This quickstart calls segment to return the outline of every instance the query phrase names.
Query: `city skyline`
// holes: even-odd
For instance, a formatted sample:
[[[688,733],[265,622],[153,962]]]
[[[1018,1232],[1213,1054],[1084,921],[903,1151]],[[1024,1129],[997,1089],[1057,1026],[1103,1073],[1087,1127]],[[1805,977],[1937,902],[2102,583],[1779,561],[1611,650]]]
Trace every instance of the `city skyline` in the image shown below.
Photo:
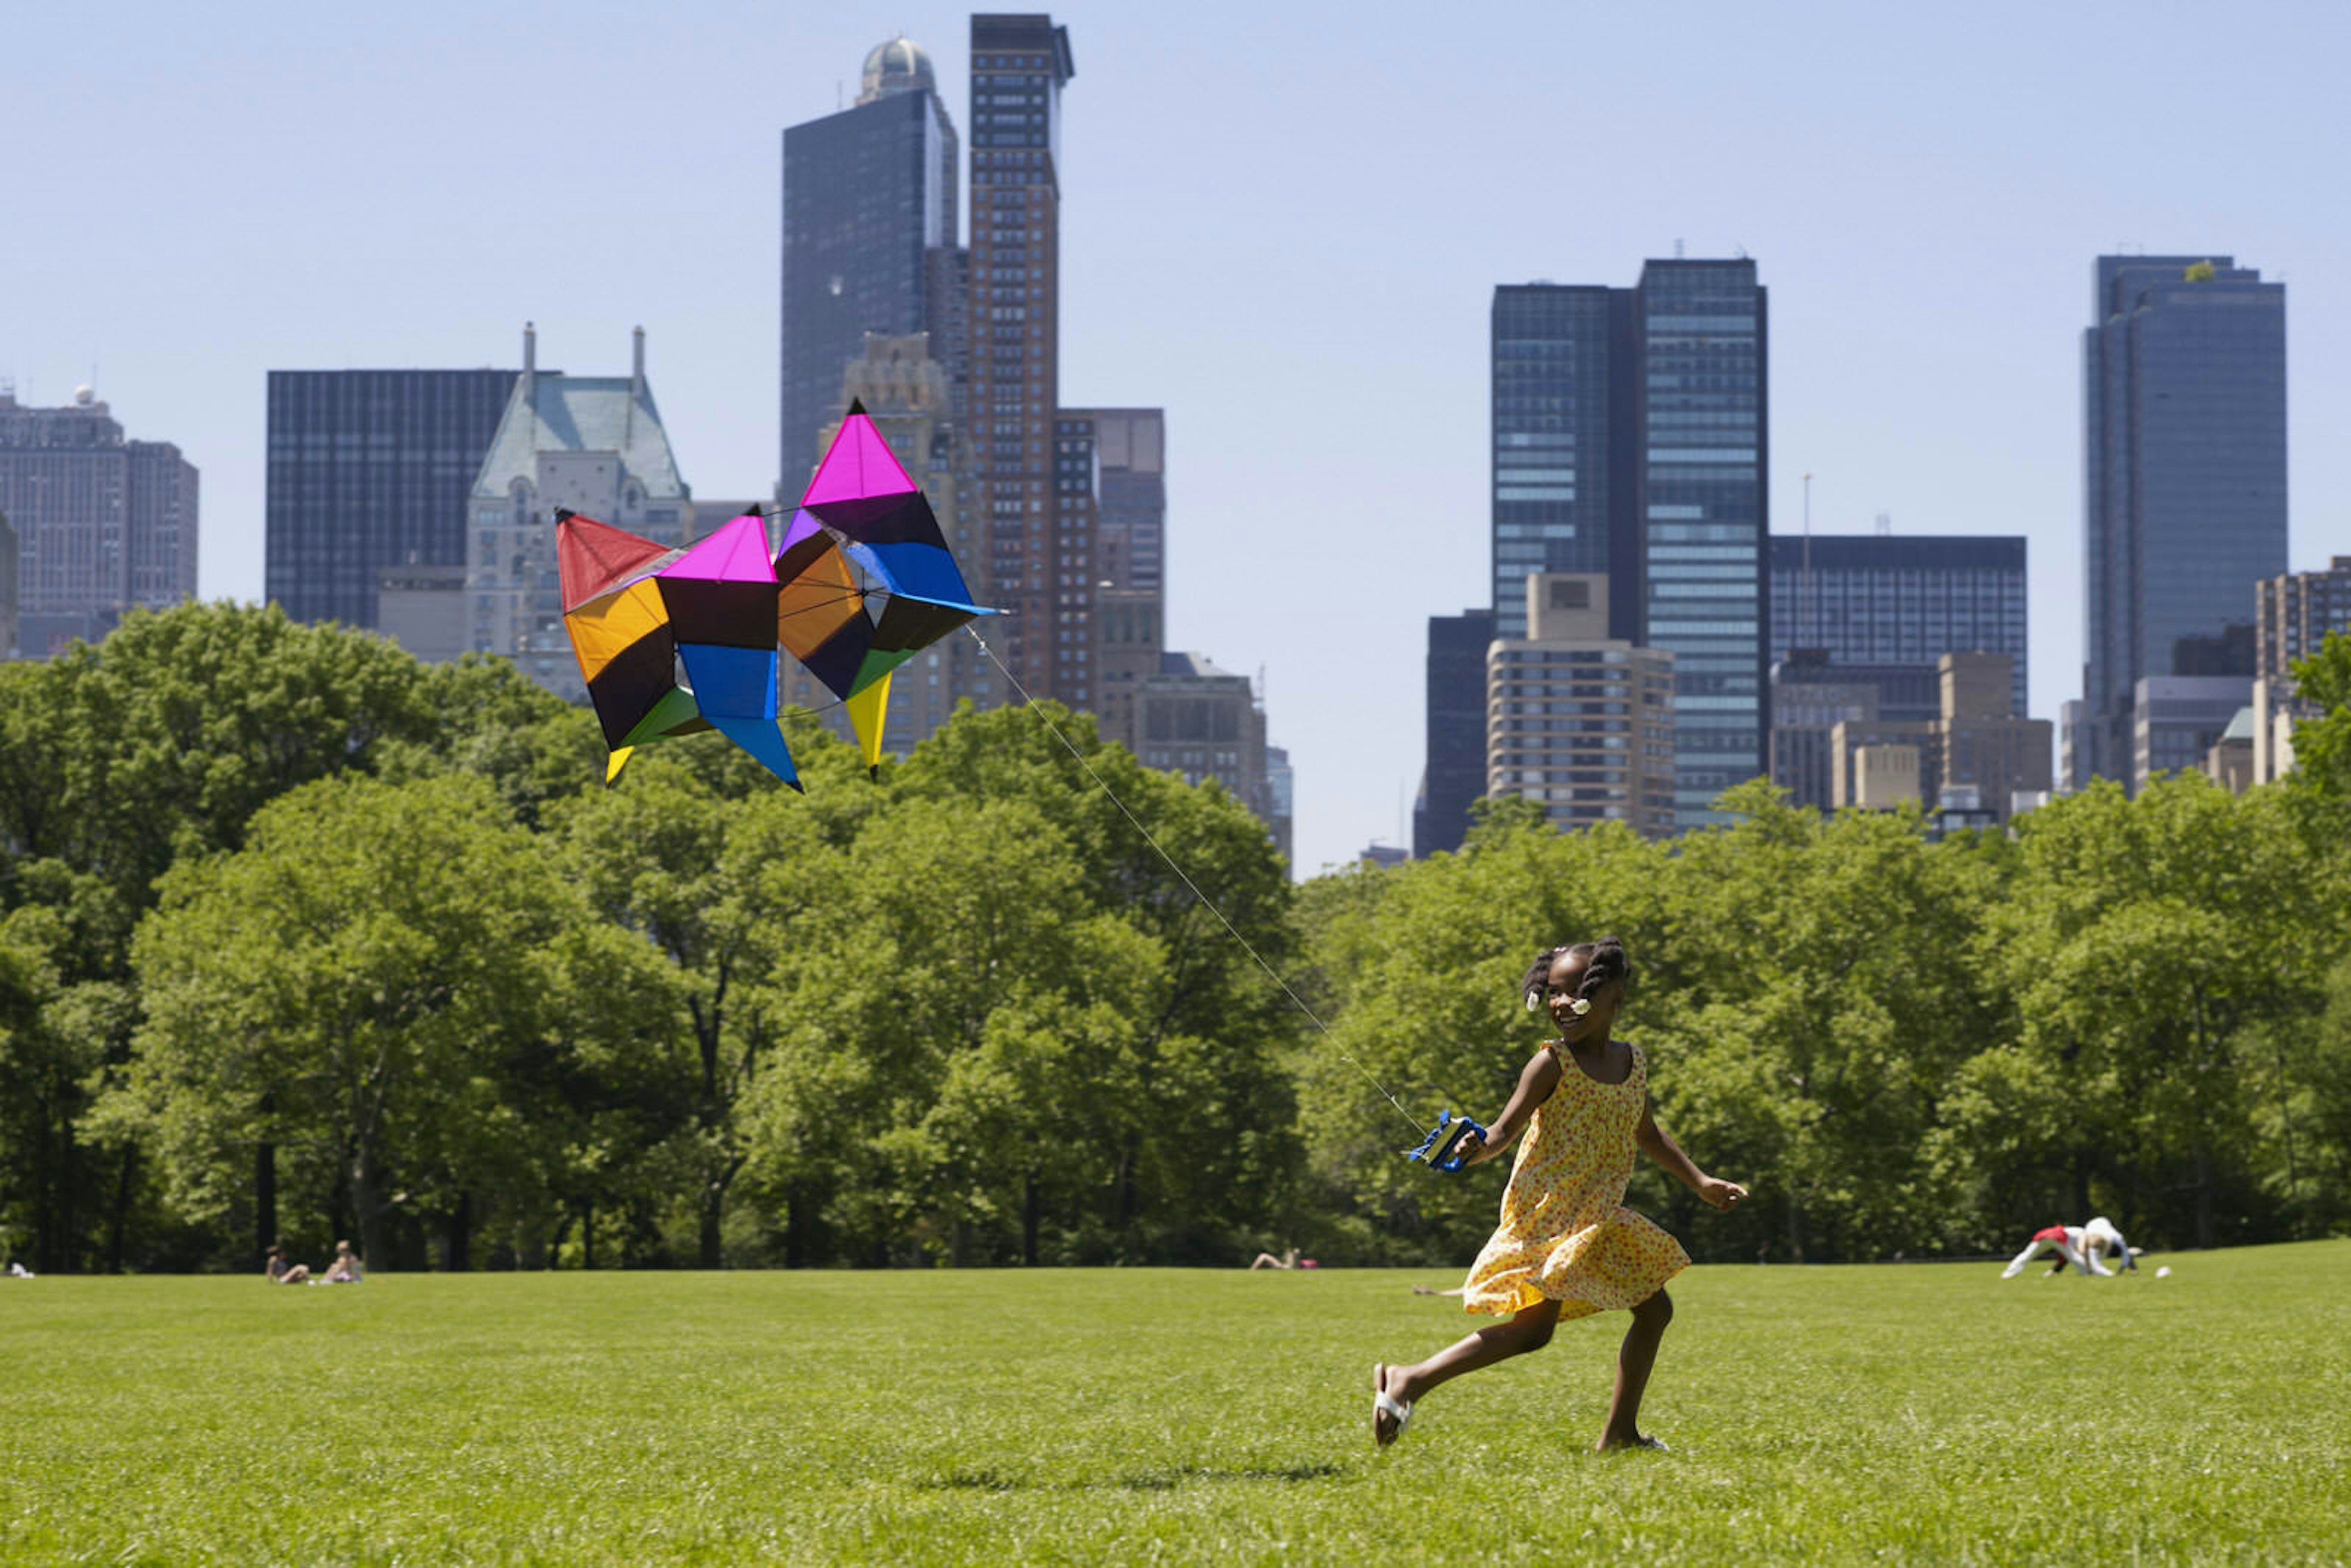
[[[1168,489],[1170,645],[1271,674],[1273,733],[1296,766],[1301,871],[1397,833],[1395,800],[1417,779],[1423,628],[1486,597],[1486,308],[1497,283],[1622,278],[1645,256],[1753,254],[1772,287],[1772,509],[1789,530],[1811,471],[1816,533],[1865,532],[1879,510],[1907,533],[2022,533],[2034,541],[2032,713],[2046,717],[2081,690],[2080,286],[2095,256],[2128,248],[2249,257],[2294,294],[2288,394],[2292,569],[2311,570],[2351,544],[2351,222],[2314,201],[2351,143],[2319,70],[2346,38],[2338,16],[2307,8],[2250,37],[2037,16],[2023,36],[1977,38],[1861,7],[1820,7],[1817,26],[1728,15],[1663,60],[1658,23],[1517,7],[1436,37],[1376,9],[1349,24],[1210,6],[1176,18],[1059,7],[1086,58],[1066,150],[1061,399],[1075,406],[1164,405],[1186,452]],[[898,26],[932,53],[950,104],[967,83],[967,10],[793,17],[723,4],[649,30],[614,8],[523,5],[494,29],[428,4],[390,33],[360,19],[323,18],[266,44],[154,5],[101,40],[37,13],[0,80],[27,120],[78,127],[25,176],[0,265],[0,371],[26,402],[54,407],[89,381],[131,429],[179,444],[205,476],[203,592],[259,597],[266,370],[505,364],[522,319],[563,342],[609,342],[643,319],[660,344],[664,410],[698,489],[756,496],[774,481],[777,141],[783,128],[846,106],[863,55]],[[721,52],[768,90],[676,122],[578,114],[525,198],[442,105],[496,100],[517,76],[560,70],[576,101],[622,97]],[[2102,128],[2160,114],[2186,93],[2200,119],[2158,159],[2116,160]],[[1490,89],[1493,37],[1543,61],[1552,86],[1520,104]],[[1642,159],[1559,162],[1557,151],[1639,122]],[[396,121],[339,111],[351,93],[420,104]],[[1409,99],[1409,125],[1364,120],[1364,94]],[[1445,246],[1385,246],[1398,223],[1447,233]],[[1231,74],[1214,116],[1197,113],[1197,83]]]

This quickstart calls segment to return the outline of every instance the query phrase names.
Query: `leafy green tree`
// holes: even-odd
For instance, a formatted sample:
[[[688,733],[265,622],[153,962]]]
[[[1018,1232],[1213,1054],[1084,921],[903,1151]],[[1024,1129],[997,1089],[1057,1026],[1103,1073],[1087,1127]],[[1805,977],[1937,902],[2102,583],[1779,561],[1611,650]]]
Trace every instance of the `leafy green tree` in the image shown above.
[[[2072,1175],[2071,1209],[2120,1208],[2125,1225],[2205,1245],[2266,1232],[2276,1219],[2263,1209],[2261,1153],[2254,1135],[2264,1080],[2254,1049],[2267,1027],[2305,1027],[2321,1007],[2321,981],[2342,940],[2343,883],[2309,861],[2283,793],[2261,789],[2236,799],[2194,774],[2159,778],[2132,800],[2105,784],[2033,813],[2022,825],[2022,875],[1991,924],[1986,951],[2019,1005],[2019,1042],[2039,1063],[2027,1081],[2055,1085],[2064,1109],[2048,1150]],[[2046,1087],[2032,1096],[2049,1113]],[[2168,1196],[2185,1191],[2185,1213]]]
[[[552,1163],[559,1134],[512,1084],[585,1026],[592,1033],[613,989],[660,992],[659,967],[638,960],[643,946],[605,938],[554,864],[483,781],[455,776],[396,786],[361,779],[318,782],[257,812],[241,852],[183,862],[164,878],[162,903],[140,928],[135,955],[147,1012],[127,1078],[100,1110],[100,1124],[145,1126],[173,1198],[183,1209],[218,1221],[240,1201],[253,1149],[283,1150],[303,1207],[352,1220],[369,1258],[391,1259],[394,1211],[444,1193],[490,1190]],[[584,974],[597,982],[585,998],[572,982]]]
[[[806,725],[790,737],[810,793],[789,791],[734,748],[680,743],[632,762],[616,788],[566,800],[553,814],[570,875],[606,921],[643,938],[664,959],[678,1004],[638,1012],[638,1029],[660,1068],[641,1082],[653,1111],[642,1128],[662,1150],[656,1163],[688,1185],[696,1264],[714,1269],[724,1264],[727,1199],[748,1155],[741,1109],[776,1041],[776,1026],[757,1002],[758,989],[779,942],[808,939],[830,919],[830,906],[853,880],[836,843],[872,805],[873,791],[850,748]]]
[[[1195,1258],[1232,1251],[1235,1233],[1270,1225],[1286,1199],[1295,1162],[1288,1135],[1295,1103],[1281,1053],[1301,1025],[1294,1006],[1271,978],[1294,967],[1290,883],[1261,822],[1214,781],[1196,787],[1144,766],[1124,747],[1102,742],[1091,717],[1045,703],[981,714],[963,710],[889,776],[893,797],[923,801],[1026,801],[1043,813],[1071,847],[1076,876],[1058,898],[1072,920],[1095,913],[1113,915],[1156,949],[1156,963],[1135,976],[1145,984],[1121,1006],[1134,1017],[1130,1080],[1152,1113],[1095,1124],[1095,1136],[1115,1138],[1102,1205],[1105,1246],[1123,1257]]]
[[[453,771],[472,773],[490,781],[519,821],[537,830],[556,802],[595,790],[602,781],[606,749],[593,715],[587,707],[564,702],[526,677],[510,661],[469,653],[455,663],[423,666],[415,701],[434,720],[429,733],[385,744],[379,774],[390,779],[406,779]]]
[[[1938,1242],[1943,1205],[1920,1156],[1946,1078],[1995,1025],[1994,992],[1979,970],[1974,933],[1999,884],[1998,862],[1964,843],[1928,844],[1915,815],[1850,811],[1829,819],[1798,809],[1760,781],[1729,793],[1719,804],[1742,819],[1730,827],[1685,836],[1673,862],[1677,926],[1653,970],[1660,1104],[1675,1128],[1723,1168],[1750,1174],[1755,1200],[1713,1230],[1795,1259],[1879,1257]],[[1670,1192],[1677,1218],[1696,1218],[1687,1197]],[[1779,1236],[1760,1232],[1775,1217]]]
[[[2333,632],[2325,639],[2318,652],[2294,665],[2297,696],[2321,710],[2318,717],[2295,724],[2293,736],[2297,781],[2338,803],[2351,803],[2351,633]]]
[[[1061,831],[1029,800],[935,801],[902,800],[869,821],[843,858],[831,896],[799,929],[771,926],[777,948],[762,1003],[779,1029],[778,1062],[758,1106],[760,1178],[805,1228],[822,1212],[859,1261],[938,1255],[946,1260],[1039,1260],[1040,1245],[1061,1255],[1080,1235],[1109,1228],[1117,1162],[1133,1145],[1145,1088],[1138,1075],[1142,1003],[1155,975],[1156,950],[1121,922],[1071,896],[1083,873]],[[812,1261],[805,1235],[795,1259]]]
[[[51,1016],[37,1033],[54,1052],[53,1089],[34,1103],[47,1122],[0,1146],[0,1207],[40,1216],[37,1254],[57,1269],[125,1264],[128,1229],[147,1189],[135,1126],[118,1124],[105,1147],[89,1146],[80,1125],[95,1085],[124,1063],[140,1009],[128,956],[133,925],[154,900],[154,880],[180,856],[235,848],[257,806],[303,781],[374,767],[386,746],[428,736],[433,720],[416,698],[422,667],[391,643],[369,634],[291,622],[279,610],[188,603],[162,612],[134,612],[99,645],[77,644],[47,663],[0,665],[0,910],[50,909],[39,942],[57,981]]]

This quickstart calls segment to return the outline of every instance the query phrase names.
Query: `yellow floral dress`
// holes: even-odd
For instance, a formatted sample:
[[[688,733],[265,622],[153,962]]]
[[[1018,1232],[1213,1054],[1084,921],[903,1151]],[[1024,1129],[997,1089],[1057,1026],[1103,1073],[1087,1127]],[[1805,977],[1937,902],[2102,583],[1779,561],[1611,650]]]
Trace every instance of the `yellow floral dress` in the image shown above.
[[[1501,1204],[1500,1226],[1476,1260],[1466,1281],[1464,1305],[1468,1312],[1505,1315],[1548,1299],[1560,1301],[1562,1320],[1636,1305],[1690,1263],[1687,1255],[1671,1236],[1622,1203],[1635,1155],[1635,1134],[1646,1103],[1646,1061],[1636,1046],[1625,1082],[1605,1085],[1590,1077],[1563,1048],[1550,1042],[1562,1072],[1552,1095],[1534,1112],[1520,1145]]]

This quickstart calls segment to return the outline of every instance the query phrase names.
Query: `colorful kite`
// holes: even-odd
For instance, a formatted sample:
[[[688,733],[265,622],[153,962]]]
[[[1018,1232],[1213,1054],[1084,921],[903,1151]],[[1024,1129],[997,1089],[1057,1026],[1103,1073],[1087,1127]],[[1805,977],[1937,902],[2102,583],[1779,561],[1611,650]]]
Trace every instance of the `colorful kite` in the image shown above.
[[[779,654],[789,653],[846,706],[868,768],[878,768],[892,672],[916,653],[989,610],[974,603],[930,507],[858,402],[853,402],[770,559],[765,518],[745,513],[685,550],[674,549],[571,512],[558,512],[558,555],[566,623],[608,747],[607,782],[616,779],[635,748],[684,734],[716,728],[796,789],[798,773],[778,725]]]

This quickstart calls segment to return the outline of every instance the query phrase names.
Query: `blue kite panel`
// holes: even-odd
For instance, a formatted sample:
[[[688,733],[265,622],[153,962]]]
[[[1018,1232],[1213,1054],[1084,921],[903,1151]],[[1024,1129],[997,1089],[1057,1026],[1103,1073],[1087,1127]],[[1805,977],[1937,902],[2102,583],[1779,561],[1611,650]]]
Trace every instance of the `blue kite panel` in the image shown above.
[[[918,541],[873,545],[852,542],[844,546],[845,552],[872,573],[890,591],[931,602],[958,606],[980,613],[987,612],[974,602],[950,552]]]
[[[678,646],[698,709],[716,725],[722,717],[765,720],[772,724],[778,714],[777,654],[773,648],[758,649],[682,643]]]
[[[796,766],[786,743],[773,718],[762,720],[710,715],[712,725],[785,782],[797,789],[801,789],[798,779]]]

